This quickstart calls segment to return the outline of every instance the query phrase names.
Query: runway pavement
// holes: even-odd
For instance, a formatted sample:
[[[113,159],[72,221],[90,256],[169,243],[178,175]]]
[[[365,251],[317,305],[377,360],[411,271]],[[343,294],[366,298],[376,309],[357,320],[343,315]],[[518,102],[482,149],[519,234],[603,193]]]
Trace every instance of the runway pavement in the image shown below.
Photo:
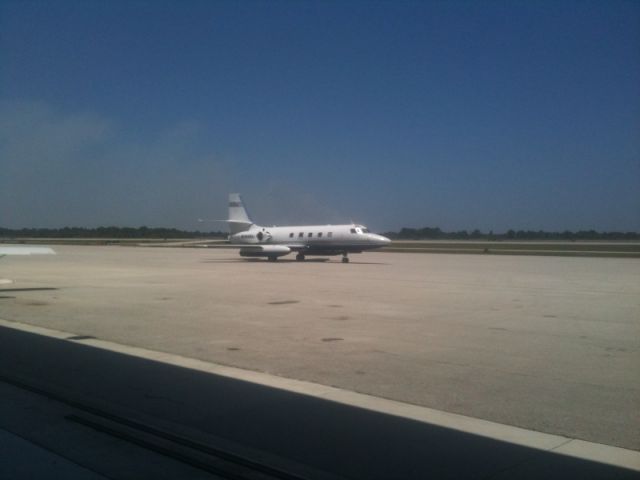
[[[132,346],[339,388],[531,430],[640,451],[640,388],[636,377],[640,363],[640,260],[603,258],[505,257],[378,253],[355,255],[347,266],[338,262],[248,261],[238,259],[232,250],[77,247],[57,247],[57,257],[3,259],[2,276],[14,279],[14,284],[0,287],[0,318]]]

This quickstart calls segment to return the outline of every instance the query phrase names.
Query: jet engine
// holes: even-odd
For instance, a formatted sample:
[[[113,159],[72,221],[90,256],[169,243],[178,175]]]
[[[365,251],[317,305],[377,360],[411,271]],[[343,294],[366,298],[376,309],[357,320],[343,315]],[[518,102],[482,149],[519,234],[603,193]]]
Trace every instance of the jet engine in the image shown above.
[[[263,228],[262,231],[261,231],[256,234],[256,238],[257,238],[259,242],[265,241],[269,242],[272,238],[272,235],[267,231]]]

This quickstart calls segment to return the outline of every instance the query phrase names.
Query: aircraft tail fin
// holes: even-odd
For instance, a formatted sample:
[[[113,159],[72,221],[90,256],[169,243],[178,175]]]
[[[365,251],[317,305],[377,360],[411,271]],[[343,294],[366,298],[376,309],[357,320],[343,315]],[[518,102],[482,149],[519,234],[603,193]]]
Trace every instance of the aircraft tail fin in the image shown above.
[[[240,193],[231,193],[229,196],[229,217],[227,221],[231,234],[235,234],[249,229],[254,224],[250,219],[242,200]]]

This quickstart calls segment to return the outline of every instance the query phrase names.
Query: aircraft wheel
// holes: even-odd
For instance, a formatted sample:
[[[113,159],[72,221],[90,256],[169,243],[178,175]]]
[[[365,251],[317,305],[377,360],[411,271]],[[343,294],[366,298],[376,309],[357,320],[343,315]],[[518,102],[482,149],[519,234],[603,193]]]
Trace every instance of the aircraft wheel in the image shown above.
[[[299,254],[296,255],[296,260],[299,261],[303,261],[305,260],[305,256],[304,255],[299,253]]]
[[[273,256],[269,256],[268,259],[269,261],[274,262],[277,260],[277,257]]]
[[[342,263],[349,263],[349,258],[346,256],[345,255],[342,259]]]

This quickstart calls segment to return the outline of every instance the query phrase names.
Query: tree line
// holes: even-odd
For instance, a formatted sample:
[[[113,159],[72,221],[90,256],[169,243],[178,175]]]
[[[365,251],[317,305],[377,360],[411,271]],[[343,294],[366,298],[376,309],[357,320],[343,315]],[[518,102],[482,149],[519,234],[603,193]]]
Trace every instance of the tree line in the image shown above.
[[[150,227],[145,226],[137,227],[123,227],[110,226],[106,227],[89,228],[79,227],[47,228],[30,228],[14,229],[0,228],[0,237],[20,237],[43,238],[152,238],[156,239],[173,238],[209,238],[214,237],[226,238],[227,234],[223,232],[215,231],[211,232],[187,231],[174,228]]]
[[[387,232],[383,234],[392,239],[417,240],[427,239],[456,240],[487,240],[491,241],[508,240],[619,240],[640,240],[640,232],[601,232],[590,230],[551,232],[539,230],[515,230],[511,229],[503,233],[483,232],[477,229],[470,231],[464,230],[448,232],[443,231],[439,228],[425,227],[420,229],[412,228],[403,228],[398,232]]]
[[[511,229],[503,233],[483,232],[477,229],[470,231],[465,230],[446,232],[437,227],[411,228],[404,227],[398,232],[387,232],[383,234],[391,239],[408,240],[487,240],[491,241],[510,240],[640,240],[640,233],[634,232],[600,232],[593,230],[570,231],[554,232],[526,230],[515,230]],[[178,239],[187,238],[226,238],[228,234],[220,231],[203,232],[182,230],[174,228],[150,227],[145,226],[137,227],[123,227],[109,226],[96,228],[74,227],[52,228],[28,228],[16,229],[0,228],[0,237],[19,238],[23,237],[38,238],[150,238],[157,239],[174,238]]]

